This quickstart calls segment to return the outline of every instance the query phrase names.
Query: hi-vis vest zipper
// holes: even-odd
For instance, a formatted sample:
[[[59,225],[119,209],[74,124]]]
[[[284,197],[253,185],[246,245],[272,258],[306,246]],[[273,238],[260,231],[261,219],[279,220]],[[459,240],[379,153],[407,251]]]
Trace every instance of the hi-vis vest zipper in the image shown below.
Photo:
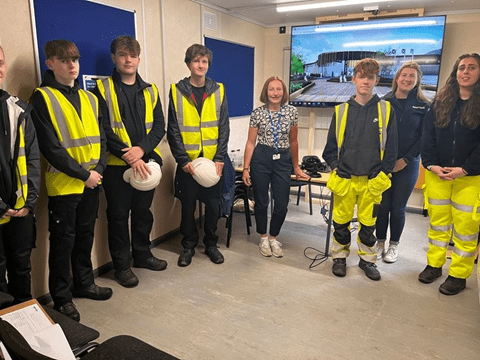
[[[198,158],[202,150],[204,157],[212,160],[217,152],[218,138],[218,129],[221,107],[224,97],[224,89],[223,84],[218,83],[219,87],[215,92],[206,98],[203,104],[201,116],[199,115],[193,99],[186,97],[179,91],[175,84],[171,84],[171,92],[179,127],[186,152],[192,161]]]
[[[114,133],[118,136],[121,141],[125,143],[126,147],[132,147],[131,141],[123,123],[120,112],[117,95],[115,89],[113,79],[110,77],[105,79],[96,81],[100,92],[106,102],[109,113],[111,127]],[[147,134],[150,132],[153,126],[153,112],[158,100],[158,89],[153,83],[150,87],[143,89],[143,93],[145,100],[145,125]],[[108,152],[107,153],[107,164],[109,165],[124,166],[128,164],[125,161]],[[153,150],[161,157],[159,146],[158,146]]]
[[[27,170],[25,146],[25,118],[23,118],[20,124],[18,124],[17,134],[11,133],[11,141],[14,145],[17,140],[19,145],[15,172],[16,184],[17,188],[16,193],[16,201],[13,209],[18,210],[22,209],[25,205],[28,193],[28,187]],[[14,103],[19,99],[15,97],[10,97],[7,101],[7,105],[9,117],[9,121],[13,124],[17,122],[19,117],[24,110]],[[4,224],[9,222],[11,218],[0,219],[0,224]],[[12,158],[13,154],[11,154]]]
[[[60,143],[66,150],[70,156],[74,159],[86,170],[91,170],[95,168],[100,158],[101,150],[101,144],[100,131],[98,121],[98,100],[92,93],[81,90],[78,91],[80,99],[81,111],[81,119],[73,105],[56,89],[49,87],[44,87],[35,89],[43,95],[51,120]],[[82,180],[68,176],[56,169],[50,164],[48,164],[45,175],[48,196],[54,196],[74,194],[82,194],[84,190],[85,184]]]
[[[378,107],[378,125],[379,129],[380,151],[380,157],[382,161],[383,159],[386,145],[387,141],[387,130],[390,118],[391,109],[391,105],[389,101],[380,100],[377,105]],[[347,120],[348,111],[349,103],[342,103],[342,104],[335,106],[336,124],[336,135],[338,151],[338,155],[340,155],[340,151],[344,140],[345,131]]]

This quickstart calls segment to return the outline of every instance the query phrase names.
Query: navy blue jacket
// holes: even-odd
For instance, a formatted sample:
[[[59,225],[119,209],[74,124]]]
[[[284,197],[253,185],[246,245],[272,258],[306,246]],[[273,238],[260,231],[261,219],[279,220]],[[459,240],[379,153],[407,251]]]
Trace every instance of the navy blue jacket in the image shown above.
[[[394,92],[389,92],[382,99],[389,101],[395,110],[398,140],[397,159],[403,158],[408,164],[420,156],[421,140],[424,119],[429,107],[428,103],[417,98],[417,88],[413,88],[410,92],[405,100],[404,107],[402,106],[400,101],[396,98]]]
[[[447,127],[441,128],[435,126],[435,119],[434,103],[431,109],[426,115],[422,139],[421,155],[423,166],[438,165],[444,167],[462,167],[470,175],[480,175],[480,125],[474,129],[470,129],[462,125],[460,118],[461,110],[466,102],[459,99],[455,107],[450,116],[451,118]]]

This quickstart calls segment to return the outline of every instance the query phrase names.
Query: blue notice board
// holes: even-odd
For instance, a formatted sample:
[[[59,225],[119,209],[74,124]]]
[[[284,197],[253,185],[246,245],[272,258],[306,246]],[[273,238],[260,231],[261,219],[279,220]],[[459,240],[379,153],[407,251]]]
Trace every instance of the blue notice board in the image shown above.
[[[213,59],[212,64],[208,70],[207,77],[224,84],[227,97],[229,112],[229,117],[249,116],[253,109],[254,83],[254,48],[247,46],[213,38],[205,37],[205,46],[213,52]]]
[[[78,48],[81,56],[79,80],[82,85],[83,75],[111,75],[114,66],[110,54],[110,45],[114,38],[121,35],[129,35],[135,37],[135,12],[83,0],[33,0],[35,22],[40,69],[42,74],[48,69],[45,63],[45,57],[43,53],[43,47],[47,41],[57,39],[66,39],[74,42]]]

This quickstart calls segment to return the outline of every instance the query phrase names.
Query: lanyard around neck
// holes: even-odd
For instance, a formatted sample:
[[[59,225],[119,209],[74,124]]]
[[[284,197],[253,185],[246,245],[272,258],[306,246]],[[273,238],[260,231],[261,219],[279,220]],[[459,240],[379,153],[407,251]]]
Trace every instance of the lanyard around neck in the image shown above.
[[[273,118],[269,109],[267,109],[269,115],[274,141],[275,149],[275,153],[278,153],[279,137],[279,135],[281,124],[282,110],[280,106],[280,109],[278,113],[278,120],[276,128],[273,121]]]

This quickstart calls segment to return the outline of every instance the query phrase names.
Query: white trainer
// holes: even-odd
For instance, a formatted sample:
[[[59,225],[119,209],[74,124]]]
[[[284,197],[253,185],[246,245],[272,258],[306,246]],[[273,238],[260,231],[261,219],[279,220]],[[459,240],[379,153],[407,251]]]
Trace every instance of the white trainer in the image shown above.
[[[389,263],[393,263],[397,261],[398,255],[398,244],[390,244],[388,249],[383,259],[384,262]]]
[[[376,246],[377,256],[377,260],[381,260],[384,256],[385,252],[385,240],[377,240]]]
[[[282,244],[275,239],[269,239],[269,241],[271,249],[273,256],[277,257],[278,258],[283,257],[283,252],[281,248]]]
[[[269,243],[268,237],[261,237],[261,239],[259,245],[260,251],[262,255],[268,257],[272,256],[272,250],[270,246],[270,241]]]

